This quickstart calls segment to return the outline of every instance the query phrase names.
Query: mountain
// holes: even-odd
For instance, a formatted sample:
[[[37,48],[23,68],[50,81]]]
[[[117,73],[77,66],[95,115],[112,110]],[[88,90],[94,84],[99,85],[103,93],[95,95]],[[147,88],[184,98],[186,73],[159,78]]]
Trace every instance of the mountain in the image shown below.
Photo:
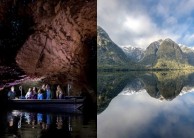
[[[140,62],[142,64],[148,66],[146,67],[151,67],[161,69],[174,69],[187,68],[191,68],[191,65],[189,65],[188,59],[184,52],[181,49],[177,43],[176,43],[172,40],[168,38],[164,40],[162,40],[156,41],[150,44],[147,48],[145,52],[145,56],[143,58]]]
[[[141,61],[139,62],[141,63],[148,66],[151,66],[156,63],[157,57],[157,52],[161,42],[161,40],[153,42],[146,48],[145,54],[143,55],[145,55]]]
[[[130,59],[135,62],[137,62],[141,60],[144,56],[144,50],[143,49],[130,46],[123,46],[121,47],[123,51],[129,59]]]
[[[98,67],[103,66],[125,66],[130,62],[125,54],[122,49],[115,44],[110,38],[106,32],[99,26],[97,28],[97,65]]]
[[[184,55],[178,44],[177,44],[173,41],[170,39],[165,39],[160,45],[157,52],[157,55],[159,59],[174,60],[178,62],[182,62],[183,63],[187,62],[185,57],[184,56]]]
[[[180,47],[184,54],[188,60],[188,63],[194,66],[194,49],[191,48],[181,44],[179,44]]]
[[[145,51],[139,48],[137,48],[130,46],[122,46],[121,48],[114,43],[110,38],[108,34],[99,26],[97,28],[97,67],[100,68],[114,68],[119,69],[117,68],[130,69],[134,69],[138,70],[145,69],[152,69],[150,68],[157,69],[194,69],[194,49],[189,48],[182,45],[178,45],[177,43],[172,40],[168,38],[164,40],[160,40],[153,42],[147,47]]]
[[[187,46],[182,44],[178,44],[182,51],[185,53],[193,52],[194,50],[193,48]]]

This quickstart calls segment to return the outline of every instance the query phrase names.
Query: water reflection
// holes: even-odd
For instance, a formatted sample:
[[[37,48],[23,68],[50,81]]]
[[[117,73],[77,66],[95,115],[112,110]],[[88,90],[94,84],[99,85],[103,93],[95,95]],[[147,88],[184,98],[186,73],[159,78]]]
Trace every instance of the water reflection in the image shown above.
[[[66,116],[62,115],[52,116],[51,114],[35,113],[26,112],[22,112],[15,110],[16,111],[8,112],[7,117],[8,126],[7,127],[7,135],[11,135],[14,137],[30,137],[28,136],[35,137],[35,136],[42,137],[46,137],[46,135],[55,133],[54,134],[57,136],[58,135],[60,131],[57,130],[62,130],[63,132],[62,136],[66,136],[69,137],[71,136],[70,131],[72,131],[72,127],[71,129],[68,129],[69,126],[71,122],[71,117]],[[34,130],[37,130],[37,133],[34,133]],[[24,131],[26,128],[29,131]],[[23,131],[22,133],[21,134],[22,129]],[[52,133],[49,132],[52,131]],[[29,133],[24,133],[27,132]]]
[[[141,90],[145,89],[148,94],[152,97],[162,100],[172,100],[177,96],[178,96],[184,87],[188,87],[193,85],[194,84],[192,80],[194,80],[194,73],[185,72],[181,71],[165,71],[161,72],[140,72],[118,73],[98,73],[98,77],[97,79],[98,83],[97,85],[98,95],[97,99],[98,105],[98,113],[100,113],[105,109],[106,109],[112,99],[120,93],[127,94],[132,94],[136,93],[141,92]]]
[[[122,91],[125,86],[135,78],[134,74],[131,74],[125,75],[125,73],[115,73],[117,74],[111,73],[99,73],[98,71],[97,78],[97,111],[98,113],[103,111],[108,105],[109,103],[112,99],[114,97],[120,92]]]
[[[8,113],[7,118],[8,128],[7,133],[8,131],[9,135],[12,135],[13,137],[17,137],[21,135],[17,132],[17,129],[21,127],[20,115],[19,117],[19,115],[17,116],[16,114],[16,117],[14,112],[12,116],[12,113]]]
[[[98,90],[103,90],[106,86],[106,92],[98,91],[98,107],[104,110],[98,110],[97,123],[97,133],[99,138],[104,138],[108,137],[115,138],[129,138],[154,138],[158,137],[163,138],[192,138],[194,134],[193,129],[194,131],[194,99],[194,73],[182,72],[153,72],[135,73],[129,74],[117,75],[111,74],[107,74],[109,77],[98,79],[102,81],[106,80],[109,83],[101,82],[97,84],[105,84],[103,86],[98,85]],[[116,86],[110,82],[115,79],[109,80],[110,76],[116,79],[124,81],[126,86],[122,86],[119,91],[115,92],[113,89],[120,86]],[[102,96],[105,101],[108,106],[105,107],[101,101]],[[118,85],[122,83],[117,82]],[[101,74],[99,77],[103,77]],[[130,80],[126,79],[130,78]]]
[[[83,124],[84,117],[81,115],[63,114],[59,114],[36,112],[29,112],[17,110],[12,110],[14,111],[10,111],[3,115],[1,113],[1,117],[7,116],[6,117],[7,119],[3,121],[6,122],[4,128],[5,131],[0,137],[10,137],[25,138],[32,137],[41,138],[58,137],[56,138],[65,137],[96,137],[96,124],[94,120],[88,120],[87,124]],[[89,134],[85,134],[82,132],[87,132],[90,131],[90,133]]]
[[[152,75],[148,76],[143,76],[142,79],[146,90],[150,96],[161,99],[171,100],[175,98],[181,91],[184,86],[188,85],[186,80],[188,79],[188,75],[182,74],[182,72],[178,72],[172,71],[170,72],[160,72],[152,73]]]

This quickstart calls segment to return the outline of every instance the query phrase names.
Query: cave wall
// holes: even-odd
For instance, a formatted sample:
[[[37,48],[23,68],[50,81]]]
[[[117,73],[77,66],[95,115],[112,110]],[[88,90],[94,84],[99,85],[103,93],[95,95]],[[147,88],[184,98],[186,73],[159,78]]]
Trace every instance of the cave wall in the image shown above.
[[[0,49],[0,66],[4,60],[4,63],[9,63],[16,62],[19,67],[26,72],[26,74],[34,76],[56,76],[57,74],[62,75],[64,79],[70,78],[74,78],[82,80],[86,80],[89,78],[96,78],[96,37],[97,1],[93,0],[81,0],[77,1],[71,0],[21,0],[0,0]]]
[[[17,54],[16,61],[20,67],[28,73],[40,76],[43,75],[51,75],[59,73],[63,73],[68,76],[83,79],[85,79],[86,75],[86,71],[88,67],[89,62],[93,55],[89,54],[91,53],[95,54],[96,38],[96,1],[91,0],[86,1],[86,0],[75,1],[71,0],[65,1],[58,0],[54,1],[51,0],[47,1],[41,0],[30,4],[31,11],[33,11],[32,16],[35,24],[33,27],[35,32],[29,36],[22,47]],[[95,59],[92,61],[96,62]]]

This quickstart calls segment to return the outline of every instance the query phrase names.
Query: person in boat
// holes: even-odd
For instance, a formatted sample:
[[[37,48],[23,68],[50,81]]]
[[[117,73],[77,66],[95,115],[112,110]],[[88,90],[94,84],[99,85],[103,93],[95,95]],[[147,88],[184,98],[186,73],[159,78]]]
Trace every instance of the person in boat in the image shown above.
[[[44,83],[41,88],[42,90],[46,90],[46,85]]]
[[[33,87],[32,92],[32,97],[30,98],[34,99],[37,99],[37,88],[35,87]]]
[[[56,98],[59,99],[63,99],[64,98],[64,94],[59,84],[57,87],[56,94]]]
[[[42,89],[39,89],[38,92],[37,99],[39,100],[43,100],[43,96]]]
[[[51,90],[49,85],[47,83],[46,88],[46,99],[52,99],[52,95]]]
[[[26,99],[31,99],[32,95],[32,89],[30,88],[29,87],[28,91],[25,96]]]
[[[16,96],[16,92],[14,90],[14,86],[12,86],[10,91],[8,93],[8,99],[10,100],[11,99],[15,99]]]
[[[44,83],[41,88],[41,92],[43,95],[43,99],[46,99],[46,85]]]

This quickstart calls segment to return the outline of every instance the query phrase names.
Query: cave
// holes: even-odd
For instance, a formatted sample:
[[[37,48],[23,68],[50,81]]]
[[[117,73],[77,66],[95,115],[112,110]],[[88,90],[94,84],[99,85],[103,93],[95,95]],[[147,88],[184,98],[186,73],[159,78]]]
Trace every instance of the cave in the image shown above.
[[[8,84],[13,84],[13,82],[21,82],[17,79],[23,79],[27,77],[31,79],[38,78],[42,83],[46,83],[51,85],[55,85],[59,84],[65,86],[70,83],[72,87],[72,95],[78,95],[83,88],[83,87],[95,96],[96,92],[96,40],[97,32],[96,34],[97,27],[96,23],[97,15],[96,1],[90,0],[81,0],[77,1],[69,0],[1,0],[0,3],[0,64],[1,72],[0,70],[1,81],[0,86],[2,90]]]

